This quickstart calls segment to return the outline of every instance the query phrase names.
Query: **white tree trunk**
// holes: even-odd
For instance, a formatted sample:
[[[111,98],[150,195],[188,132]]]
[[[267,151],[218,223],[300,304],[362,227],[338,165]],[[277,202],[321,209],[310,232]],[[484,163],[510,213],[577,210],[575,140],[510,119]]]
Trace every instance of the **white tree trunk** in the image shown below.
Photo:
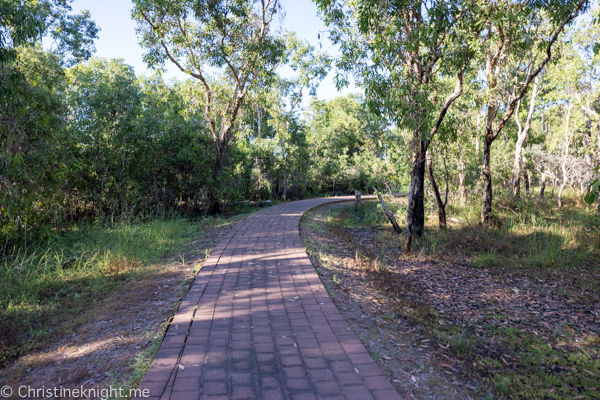
[[[531,126],[531,122],[535,107],[536,97],[537,99],[539,78],[537,76],[533,85],[533,89],[528,113],[525,126],[522,130],[521,127],[518,116],[518,112],[520,105],[520,101],[515,112],[515,120],[518,126],[518,137],[515,149],[515,154],[513,166],[513,195],[518,198],[520,195],[520,182],[521,168],[524,161],[523,159],[522,152],[523,146],[527,143]]]
[[[568,175],[567,162],[570,142],[571,138],[571,134],[569,132],[569,126],[572,107],[572,104],[569,104],[566,117],[565,132],[565,150],[563,160],[563,162],[561,166],[563,175],[561,184],[559,189],[558,198],[558,204],[559,208],[563,208],[562,194],[565,187],[568,181],[569,176]]]

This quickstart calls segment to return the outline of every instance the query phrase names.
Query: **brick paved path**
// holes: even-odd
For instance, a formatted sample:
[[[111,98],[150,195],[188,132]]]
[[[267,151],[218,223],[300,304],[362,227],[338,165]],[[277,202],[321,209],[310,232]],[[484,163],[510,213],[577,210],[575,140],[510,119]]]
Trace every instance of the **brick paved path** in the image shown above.
[[[255,214],[237,224],[219,244],[198,275],[181,305],[149,370],[143,379],[140,388],[149,390],[150,398],[158,400],[235,399],[400,399],[399,395],[382,373],[329,297],[304,250],[299,233],[299,221],[303,213],[314,207],[341,198],[331,198],[299,201],[275,206]]]

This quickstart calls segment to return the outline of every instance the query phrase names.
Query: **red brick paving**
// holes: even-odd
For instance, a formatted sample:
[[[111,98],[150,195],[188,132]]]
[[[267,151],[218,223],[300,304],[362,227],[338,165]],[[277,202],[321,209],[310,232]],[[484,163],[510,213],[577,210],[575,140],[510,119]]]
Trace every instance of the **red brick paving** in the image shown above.
[[[299,233],[299,220],[305,212],[324,203],[354,199],[348,197],[306,200],[278,205],[255,214],[237,224],[218,245],[196,278],[180,307],[150,368],[140,384],[140,389],[148,389],[150,397],[163,400],[236,399],[401,399],[346,322],[329,297],[304,250]]]

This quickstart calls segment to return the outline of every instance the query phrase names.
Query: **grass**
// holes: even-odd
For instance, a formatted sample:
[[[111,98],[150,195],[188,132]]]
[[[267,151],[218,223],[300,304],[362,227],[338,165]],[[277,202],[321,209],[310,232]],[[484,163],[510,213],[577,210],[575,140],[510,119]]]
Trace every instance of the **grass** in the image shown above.
[[[388,219],[383,211],[380,203],[376,200],[363,200],[363,206],[357,209],[352,206],[352,209],[348,216],[344,221],[344,225],[349,228],[354,228],[359,227],[390,224]],[[394,215],[397,221],[402,221],[406,212],[406,199],[397,199],[390,196],[384,195],[384,200],[388,208]]]
[[[475,332],[474,327],[440,326],[435,309],[425,302],[417,302],[405,293],[411,291],[410,283],[398,281],[386,268],[386,256],[400,257],[404,237],[383,232],[376,235],[379,251],[366,248],[348,232],[380,225],[391,226],[376,201],[366,201],[363,208],[356,209],[349,204],[326,220],[342,243],[346,243],[361,261],[371,280],[390,294],[389,302],[400,301],[397,313],[419,325],[428,336],[446,345],[472,371],[482,377],[481,395],[488,398],[559,399],[582,398],[600,399],[600,339],[592,334],[583,341],[578,338],[575,326],[569,327],[567,322],[549,338],[543,338],[529,331],[484,324]],[[600,216],[583,202],[576,193],[565,193],[565,206],[559,211],[553,198],[525,197],[516,202],[510,195],[497,195],[494,204],[494,226],[484,227],[479,223],[480,203],[463,207],[448,205],[449,229],[445,231],[439,229],[436,210],[432,205],[428,206],[431,216],[426,222],[426,234],[414,241],[413,252],[405,259],[422,262],[468,263],[477,269],[488,270],[497,276],[510,275],[525,276],[534,281],[543,282],[547,280],[558,282],[561,294],[567,295],[577,303],[597,304],[600,297]],[[405,208],[403,204],[388,201],[390,210],[402,221]],[[490,319],[503,317],[492,312]]]
[[[223,224],[224,220],[219,217],[207,217],[192,221],[182,218],[158,219],[139,224],[123,223],[110,227],[95,225],[84,225],[76,226],[66,233],[52,236],[25,249],[15,249],[9,254],[0,259],[0,367],[13,360],[36,349],[44,347],[52,338],[69,330],[68,321],[99,301],[127,287],[128,282],[138,281],[144,277],[147,266],[162,260],[185,263],[185,259],[178,251],[200,232]],[[140,365],[144,364],[141,359],[136,362]]]
[[[480,204],[473,204],[463,207],[452,205],[448,206],[447,215],[458,222],[449,221],[448,231],[442,231],[437,228],[437,216],[426,221],[426,234],[414,242],[413,254],[422,257],[448,259],[459,257],[471,261],[475,267],[492,269],[501,273],[519,274],[540,279],[551,277],[567,280],[572,293],[596,301],[600,282],[600,271],[597,264],[600,259],[600,216],[583,202],[576,193],[568,192],[565,196],[565,207],[559,211],[551,199],[541,199],[537,196],[525,197],[520,201],[516,201],[509,195],[498,195],[494,205],[496,226],[489,228],[482,227],[479,221]]]
[[[142,274],[146,265],[172,254],[191,237],[201,226],[191,226],[185,219],[156,220],[140,225],[121,224],[111,228],[90,225],[76,227],[65,235],[57,236],[26,249],[17,249],[0,261],[0,364],[12,359],[35,348],[43,347],[46,340],[56,334],[55,329],[63,321],[77,314],[115,289]]]

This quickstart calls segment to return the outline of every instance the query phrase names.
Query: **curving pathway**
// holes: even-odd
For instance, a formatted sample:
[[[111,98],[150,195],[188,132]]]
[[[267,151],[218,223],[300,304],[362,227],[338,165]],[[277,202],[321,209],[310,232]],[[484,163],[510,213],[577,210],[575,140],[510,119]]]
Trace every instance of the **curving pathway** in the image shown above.
[[[172,323],[151,366],[139,386],[154,400],[235,399],[352,399],[365,400],[401,399],[344,319],[328,295],[304,250],[299,233],[299,222],[302,215],[310,209],[328,202],[353,200],[353,197],[304,200],[278,205],[257,213],[238,223],[218,245],[197,276]]]

